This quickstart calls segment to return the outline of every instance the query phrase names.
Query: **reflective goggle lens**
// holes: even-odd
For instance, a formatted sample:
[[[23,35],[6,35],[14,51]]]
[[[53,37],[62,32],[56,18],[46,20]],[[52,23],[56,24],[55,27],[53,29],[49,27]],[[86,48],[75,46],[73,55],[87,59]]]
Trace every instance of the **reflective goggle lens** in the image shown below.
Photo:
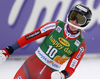
[[[80,14],[74,11],[72,11],[69,16],[69,19],[72,20],[76,20],[79,25],[81,25],[85,24],[86,20],[86,18]]]

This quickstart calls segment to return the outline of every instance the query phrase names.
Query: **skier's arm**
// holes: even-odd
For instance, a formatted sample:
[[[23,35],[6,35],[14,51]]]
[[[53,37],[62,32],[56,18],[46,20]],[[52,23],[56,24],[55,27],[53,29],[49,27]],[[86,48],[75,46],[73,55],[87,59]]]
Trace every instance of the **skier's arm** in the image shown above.
[[[56,23],[52,22],[49,22],[41,26],[35,30],[25,35],[18,39],[15,43],[10,46],[11,47],[15,50],[28,44],[36,40],[37,39],[41,38],[42,37],[47,36],[53,31],[56,26]]]
[[[25,35],[17,40],[18,43],[20,47],[22,47],[27,44],[33,41],[42,37],[47,36],[53,31],[56,26],[56,23],[52,23],[50,22],[48,23],[47,23],[38,28],[32,32]]]
[[[1,51],[0,49],[0,63],[3,63],[9,56],[10,55],[14,52],[14,50],[18,49],[18,48],[22,47],[31,42],[42,37],[50,35],[50,34],[54,29],[58,23],[59,22],[49,22],[41,26],[32,32],[25,35],[20,38],[13,44],[12,45],[2,49]]]
[[[85,41],[83,41],[79,49],[77,49],[79,50],[75,52],[71,57],[66,67],[63,71],[60,71],[64,74],[65,74],[66,77],[70,77],[72,75],[79,64],[84,55],[84,54],[86,50],[86,46]]]

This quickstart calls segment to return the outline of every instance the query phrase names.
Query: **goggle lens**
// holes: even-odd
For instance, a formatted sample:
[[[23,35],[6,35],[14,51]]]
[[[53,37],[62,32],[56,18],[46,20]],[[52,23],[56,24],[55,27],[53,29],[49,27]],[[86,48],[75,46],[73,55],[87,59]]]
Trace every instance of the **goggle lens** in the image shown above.
[[[84,25],[86,21],[86,20],[85,16],[82,15],[74,11],[72,11],[69,16],[69,19],[72,20],[76,20],[79,25]]]

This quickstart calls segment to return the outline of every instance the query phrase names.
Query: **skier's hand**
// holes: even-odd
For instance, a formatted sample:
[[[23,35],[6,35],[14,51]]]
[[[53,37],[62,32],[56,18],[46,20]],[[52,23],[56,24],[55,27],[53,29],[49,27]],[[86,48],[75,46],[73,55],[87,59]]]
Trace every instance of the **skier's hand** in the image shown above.
[[[64,74],[62,72],[58,71],[54,71],[53,73],[52,71],[51,78],[52,79],[66,79]]]
[[[6,49],[2,49],[1,51],[0,49],[0,64],[1,64],[6,61],[6,60],[9,56],[9,54],[7,50]]]

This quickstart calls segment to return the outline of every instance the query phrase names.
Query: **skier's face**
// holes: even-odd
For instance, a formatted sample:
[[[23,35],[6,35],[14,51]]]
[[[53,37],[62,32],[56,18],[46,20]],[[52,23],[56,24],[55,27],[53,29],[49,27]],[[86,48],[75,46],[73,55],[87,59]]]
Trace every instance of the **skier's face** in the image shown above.
[[[78,27],[82,26],[78,24],[76,20],[71,20],[68,22],[73,23],[71,24],[78,26]],[[73,32],[78,30],[79,29],[74,27],[70,25],[69,26],[70,30],[73,31]]]

